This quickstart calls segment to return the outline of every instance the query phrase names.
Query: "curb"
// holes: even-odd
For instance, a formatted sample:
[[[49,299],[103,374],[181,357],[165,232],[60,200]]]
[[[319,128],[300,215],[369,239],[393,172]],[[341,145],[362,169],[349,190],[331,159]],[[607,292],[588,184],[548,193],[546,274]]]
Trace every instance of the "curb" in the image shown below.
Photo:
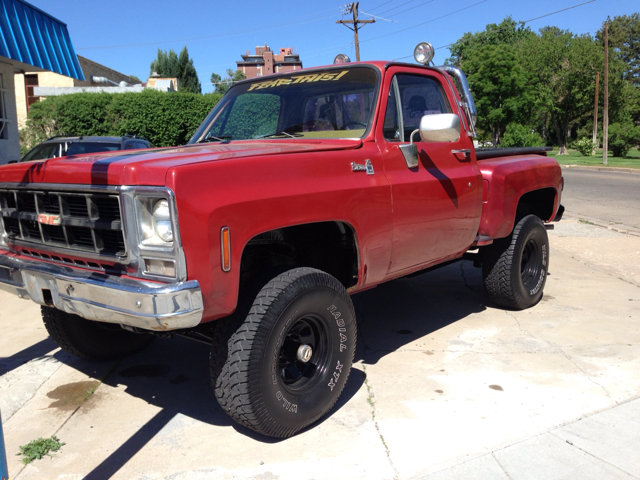
[[[635,168],[621,167],[597,166],[592,166],[569,164],[560,164],[561,168],[566,169],[590,170],[601,171],[607,171],[612,172],[623,173],[640,174],[640,168],[636,169]]]

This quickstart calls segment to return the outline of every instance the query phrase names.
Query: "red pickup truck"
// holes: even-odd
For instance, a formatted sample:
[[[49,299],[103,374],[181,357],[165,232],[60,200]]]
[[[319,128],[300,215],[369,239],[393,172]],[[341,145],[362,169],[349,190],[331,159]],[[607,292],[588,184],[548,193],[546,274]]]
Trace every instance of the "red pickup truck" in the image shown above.
[[[456,68],[392,62],[359,62],[283,73],[239,82],[223,97],[185,147],[82,155],[0,166],[0,288],[40,304],[47,331],[63,350],[87,359],[103,360],[119,358],[141,351],[157,336],[181,335],[211,344],[210,377],[220,406],[236,421],[267,436],[287,437],[318,420],[333,407],[347,381],[356,345],[356,320],[350,296],[381,283],[468,257],[482,268],[487,293],[494,303],[513,309],[529,308],[541,299],[549,264],[549,249],[545,223],[560,219],[563,180],[558,164],[542,149],[474,150],[475,108],[464,73]]]

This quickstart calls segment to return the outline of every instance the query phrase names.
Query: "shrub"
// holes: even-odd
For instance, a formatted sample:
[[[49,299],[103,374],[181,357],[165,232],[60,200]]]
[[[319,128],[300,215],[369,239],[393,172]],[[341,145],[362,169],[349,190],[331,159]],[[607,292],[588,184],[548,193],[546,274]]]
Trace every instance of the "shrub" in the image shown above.
[[[83,136],[120,136],[125,134],[142,136],[157,146],[169,146],[182,145],[186,143],[206,116],[222,97],[218,94],[210,94],[204,95],[179,92],[163,92],[152,90],[146,90],[142,92],[116,93],[80,93],[50,97],[31,106],[23,137],[25,148],[29,148],[53,135]]]
[[[574,148],[580,153],[584,156],[589,156],[593,155],[594,149],[597,148],[597,143],[592,141],[592,139],[584,137],[584,138],[577,140],[574,144]]]
[[[614,157],[624,157],[628,154],[629,150],[640,143],[640,127],[635,126],[633,122],[629,121],[624,123],[614,123],[609,126],[608,135],[608,147],[612,152]]]
[[[535,131],[532,132],[530,128],[516,123],[510,123],[507,127],[501,143],[501,147],[526,147],[541,146],[545,145],[543,138]]]

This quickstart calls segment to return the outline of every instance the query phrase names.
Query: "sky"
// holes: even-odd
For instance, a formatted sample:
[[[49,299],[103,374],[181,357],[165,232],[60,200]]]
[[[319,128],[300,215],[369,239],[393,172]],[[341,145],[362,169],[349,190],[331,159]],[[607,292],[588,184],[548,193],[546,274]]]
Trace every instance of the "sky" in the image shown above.
[[[179,51],[186,45],[194,62],[204,93],[213,91],[210,78],[214,72],[224,76],[226,69],[233,68],[247,50],[254,54],[256,46],[267,44],[274,51],[290,46],[300,55],[304,68],[331,64],[338,53],[345,53],[355,62],[354,33],[336,20],[352,18],[350,14],[344,16],[345,4],[330,0],[315,2],[305,0],[270,2],[251,0],[222,1],[218,0],[111,0],[107,2],[92,0],[26,0],[32,4],[67,24],[76,53],[127,75],[134,75],[146,82],[150,72],[150,64],[156,58],[158,49]],[[360,20],[375,18],[376,22],[362,26],[359,31],[361,60],[395,60],[405,57],[404,61],[413,62],[413,49],[420,42],[429,41],[436,49],[434,64],[441,65],[449,55],[447,46],[460,38],[464,33],[482,31],[490,23],[500,23],[507,15],[518,21],[532,20],[526,24],[534,31],[546,26],[555,26],[579,34],[595,34],[606,18],[640,12],[639,0],[362,0],[359,4]]]

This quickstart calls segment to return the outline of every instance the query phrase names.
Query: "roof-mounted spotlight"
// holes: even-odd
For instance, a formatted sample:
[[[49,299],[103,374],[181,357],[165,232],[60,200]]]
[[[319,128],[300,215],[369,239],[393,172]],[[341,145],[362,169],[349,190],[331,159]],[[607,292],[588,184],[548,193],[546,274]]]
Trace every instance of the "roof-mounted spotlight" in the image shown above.
[[[347,55],[343,54],[338,54],[334,59],[333,64],[339,64],[350,63],[351,61],[349,57]]]
[[[417,62],[426,65],[428,65],[434,57],[434,48],[430,43],[426,42],[422,42],[417,45],[414,50],[414,57]]]

